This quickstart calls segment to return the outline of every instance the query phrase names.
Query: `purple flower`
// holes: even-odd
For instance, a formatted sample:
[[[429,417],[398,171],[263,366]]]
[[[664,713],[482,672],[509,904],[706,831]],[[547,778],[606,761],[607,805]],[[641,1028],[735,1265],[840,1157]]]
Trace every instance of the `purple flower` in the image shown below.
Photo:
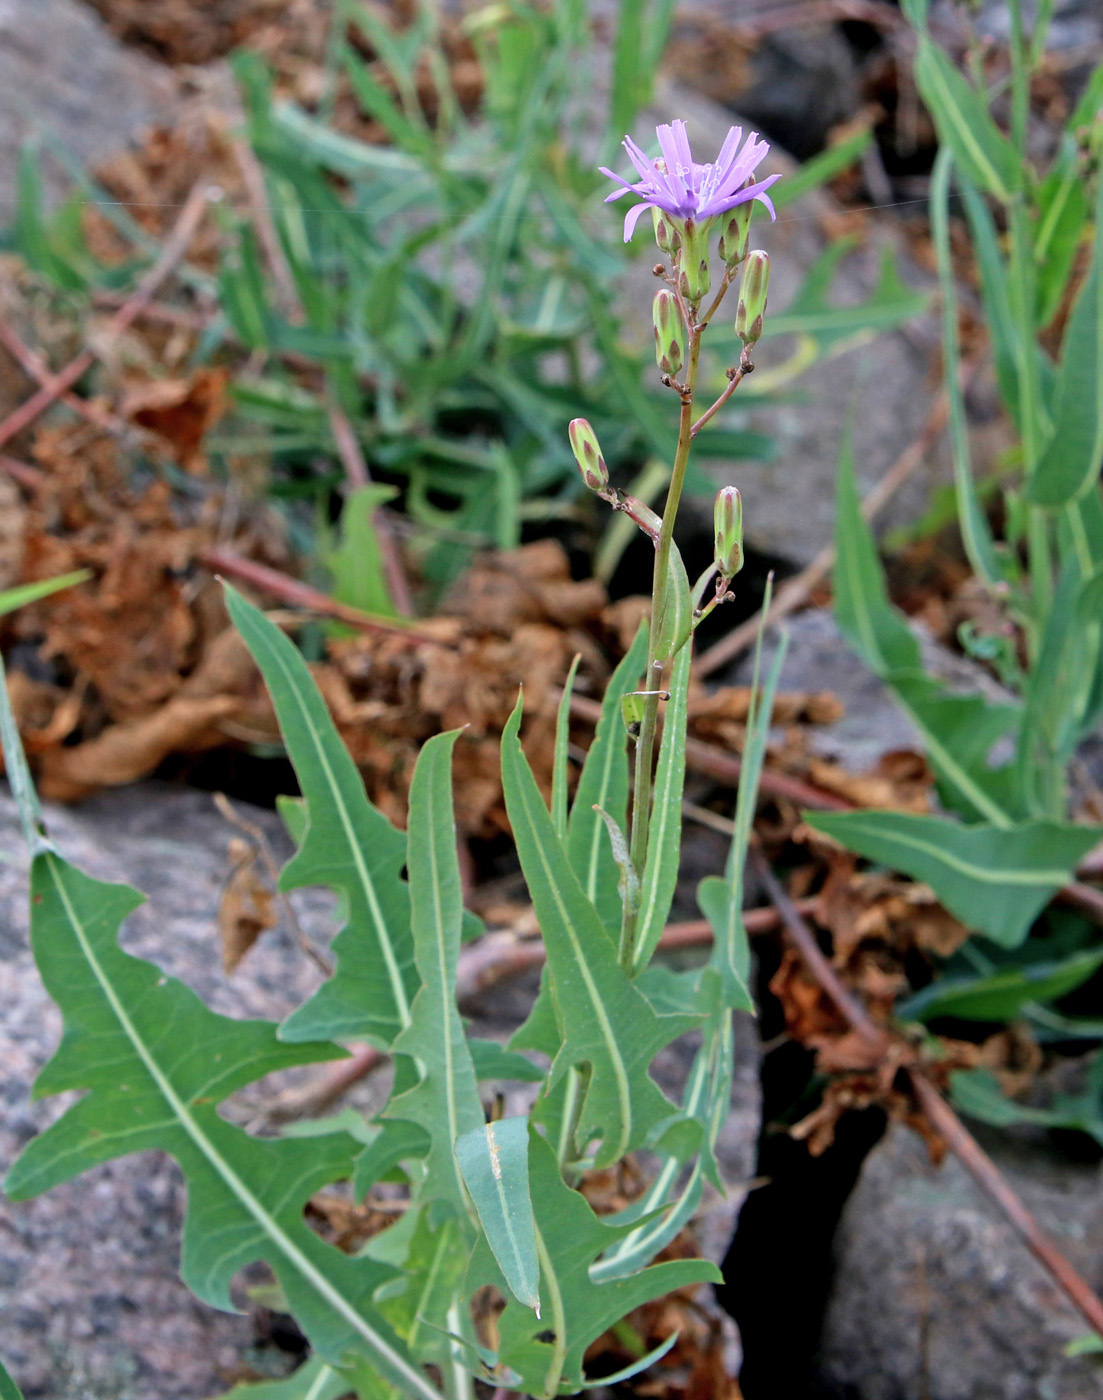
[[[774,174],[757,183],[749,183],[751,176],[768,152],[770,146],[753,132],[740,150],[743,134],[742,127],[731,127],[714,164],[700,164],[693,162],[684,122],[676,119],[669,125],[660,125],[656,130],[663,158],[653,161],[626,135],[623,144],[640,178],[636,183],[629,183],[614,172],[603,167],[600,172],[624,186],[606,198],[607,203],[631,192],[644,200],[627,211],[624,227],[624,242],[630,241],[638,218],[645,209],[660,209],[678,221],[707,221],[750,200],[761,200],[775,219],[774,207],[765,192],[780,176]]]

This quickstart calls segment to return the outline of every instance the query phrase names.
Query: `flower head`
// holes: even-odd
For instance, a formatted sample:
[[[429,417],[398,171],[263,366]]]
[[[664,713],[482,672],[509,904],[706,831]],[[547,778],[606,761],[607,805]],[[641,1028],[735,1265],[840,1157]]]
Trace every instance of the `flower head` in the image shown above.
[[[731,127],[714,164],[698,164],[693,161],[684,122],[679,120],[656,128],[662,158],[651,161],[630,137],[625,137],[623,145],[640,178],[632,184],[604,166],[600,171],[623,187],[607,197],[606,203],[632,192],[643,201],[629,209],[625,217],[624,241],[630,241],[638,218],[645,209],[659,209],[677,221],[707,221],[751,200],[761,200],[774,219],[775,211],[765,192],[780,176],[774,175],[756,183],[750,179],[770,148],[752,132],[744,144],[742,127]]]

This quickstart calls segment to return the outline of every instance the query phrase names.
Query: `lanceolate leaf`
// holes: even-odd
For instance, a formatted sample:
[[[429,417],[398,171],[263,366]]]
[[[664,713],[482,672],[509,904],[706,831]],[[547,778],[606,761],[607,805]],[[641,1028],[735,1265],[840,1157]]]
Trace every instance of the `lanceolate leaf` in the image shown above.
[[[421,750],[409,792],[408,866],[416,966],[422,982],[413,1005],[410,1024],[394,1042],[393,1053],[411,1056],[421,1076],[417,1085],[392,1099],[387,1115],[419,1124],[430,1137],[426,1178],[420,1190],[420,1201],[445,1200],[460,1219],[467,1213],[466,1198],[453,1151],[459,1137],[483,1125],[484,1118],[473,1064],[455,999],[455,990],[463,908],[452,797],[451,761],[458,730],[431,738]]]
[[[0,1400],[23,1400],[22,1393],[5,1368],[2,1361],[0,1361]]]
[[[1094,253],[1090,272],[1076,299],[1065,334],[1057,388],[1053,435],[1028,485],[1028,498],[1036,504],[1053,508],[1062,506],[1084,494],[1098,478],[1103,455],[1103,185],[1096,200]]]
[[[301,1218],[305,1203],[320,1187],[349,1174],[356,1143],[344,1133],[311,1139],[256,1140],[220,1117],[216,1108],[227,1094],[279,1068],[334,1058],[334,1045],[281,1045],[268,1022],[233,1021],[210,1012],[188,988],[117,948],[118,925],[142,900],[132,888],[90,880],[47,849],[32,865],[32,940],[43,981],[64,1014],[65,1031],[61,1046],[35,1083],[37,1096],[86,1089],[86,1094],[28,1146],[7,1177],[5,1188],[12,1199],[25,1199],[104,1161],[147,1148],[170,1152],[187,1181],[189,1207],[184,1231],[182,1276],[198,1297],[216,1307],[232,1309],[229,1288],[234,1272],[260,1258],[268,1263],[316,1352],[337,1364],[350,1352],[363,1354],[407,1395],[437,1400],[436,1394],[371,1301],[373,1293],[392,1271],[372,1262],[352,1260],[319,1238]]]
[[[551,1089],[571,1065],[589,1064],[590,1070],[579,1126],[579,1141],[601,1136],[596,1165],[607,1165],[642,1143],[651,1127],[671,1112],[671,1106],[646,1071],[656,1051],[696,1023],[692,1016],[658,1016],[618,964],[615,946],[582,889],[554,828],[519,742],[520,700],[502,734],[502,765],[505,800],[521,862],[547,948],[549,980],[564,1041],[548,1078]]]
[[[512,1296],[540,1317],[539,1271],[535,1228],[529,1182],[529,1125],[527,1117],[515,1117],[487,1123],[456,1141],[455,1157],[476,1207],[486,1239]]]
[[[808,824],[870,860],[890,866],[930,885],[947,908],[966,924],[1007,948],[1021,944],[1036,916],[1071,875],[1078,860],[1101,839],[1103,828],[1041,821],[1026,822],[1001,829],[984,826],[965,827],[941,818],[881,811],[845,813],[805,813]]]
[[[840,459],[836,520],[835,615],[841,630],[867,665],[894,689],[896,697],[923,737],[925,750],[937,774],[945,800],[965,817],[1007,826],[1013,821],[1005,806],[1006,779],[988,769],[987,757],[997,738],[1015,723],[1018,711],[1012,706],[993,706],[978,697],[954,695],[922,672],[920,646],[903,617],[891,606],[871,531],[862,516],[848,448]]]
[[[584,1386],[583,1355],[590,1343],[634,1308],[651,1299],[696,1282],[720,1279],[715,1266],[704,1260],[686,1260],[656,1265],[632,1277],[595,1285],[588,1272],[594,1261],[634,1227],[603,1224],[582,1195],[563,1184],[551,1147],[536,1133],[530,1142],[530,1177],[540,1269],[541,1318],[537,1320],[531,1311],[512,1301],[498,1320],[500,1361],[520,1375],[519,1391],[548,1400],[562,1391],[574,1391]],[[488,1248],[480,1243],[467,1277],[468,1291],[485,1282],[502,1287],[503,1280]]]
[[[648,848],[642,880],[637,924],[635,966],[637,970],[647,965],[660,938],[671,908],[679,869],[681,849],[681,808],[685,769],[685,740],[687,720],[687,703],[692,644],[687,642],[675,658],[670,684],[670,698],[665,711],[661,745],[655,778]]]
[[[949,1016],[986,1021],[1008,1022],[1017,1018],[1027,1004],[1058,999],[1082,984],[1103,964],[1103,948],[1080,951],[1059,961],[1028,963],[998,970],[987,975],[962,978],[944,977],[909,999],[899,1010],[900,1016],[928,1021],[938,1017]]]
[[[576,653],[565,681],[557,715],[552,781],[552,798],[551,809],[554,827],[560,840],[566,841],[568,814],[568,758],[570,703],[581,654]]]
[[[318,1356],[307,1361],[290,1376],[283,1380],[251,1383],[247,1382],[236,1385],[217,1400],[340,1400],[350,1392],[349,1380]],[[0,1388],[0,1400],[4,1399]]]
[[[629,776],[626,735],[621,716],[621,695],[635,690],[646,663],[647,631],[645,624],[638,631],[631,648],[615,670],[607,689],[593,739],[581,772],[570,817],[567,847],[570,859],[585,894],[597,910],[604,926],[614,938],[619,936],[621,924],[620,900],[617,891],[619,875],[603,823],[595,807],[607,812],[623,831],[626,825]]]
[[[338,735],[324,703],[299,652],[274,624],[230,587],[225,588],[229,613],[264,675],[307,804],[308,826],[301,848],[281,873],[281,889],[318,884],[336,889],[348,904],[348,922],[333,944],[338,961],[337,974],[283,1024],[280,1036],[289,1040],[307,1040],[323,1036],[364,1038],[386,1050],[410,1020],[410,1009],[416,987],[408,887],[401,877],[407,846],[402,836],[368,801],[358,771]]]
[[[999,131],[989,113],[985,98],[972,87],[940,49],[925,35],[920,35],[915,72],[920,92],[934,119],[941,141],[951,149],[955,159],[977,184],[988,193],[1005,202],[1021,186],[1022,170],[1020,160],[1011,144]]]

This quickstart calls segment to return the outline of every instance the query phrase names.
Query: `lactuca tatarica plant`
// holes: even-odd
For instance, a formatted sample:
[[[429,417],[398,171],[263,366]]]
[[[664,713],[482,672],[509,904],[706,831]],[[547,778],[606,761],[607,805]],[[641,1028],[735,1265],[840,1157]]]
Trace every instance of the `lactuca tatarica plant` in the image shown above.
[[[540,791],[520,745],[521,699],[502,734],[502,782],[518,854],[547,950],[539,999],[507,1050],[470,1036],[455,1001],[460,944],[481,929],[464,910],[450,782],[457,731],[430,739],[417,761],[404,834],[372,807],[300,653],[274,622],[230,588],[226,606],[265,678],[301,788],[300,847],[281,875],[283,889],[324,884],[337,893],[345,922],[334,943],[335,973],[281,1025],[215,1016],[189,989],[118,947],[118,928],[142,897],[75,871],[46,835],[6,695],[0,687],[0,720],[6,760],[32,857],[32,938],[43,980],[65,1016],[64,1039],[35,1086],[38,1095],[78,1090],[83,1095],[27,1148],[5,1179],[10,1197],[23,1200],[106,1160],[154,1146],[175,1156],[189,1186],[181,1272],[200,1299],[227,1309],[236,1271],[263,1259],[314,1352],[301,1374],[301,1395],[473,1399],[475,1381],[545,1399],[586,1388],[585,1349],[642,1302],[718,1275],[703,1259],[652,1262],[697,1210],[706,1179],[720,1187],[715,1144],[731,1098],[733,1009],[749,1010],[741,876],[779,655],[751,724],[728,868],[700,885],[699,901],[716,934],[707,965],[679,973],[653,964],[678,877],[690,653],[695,625],[725,600],[742,563],[742,501],[730,485],[717,496],[715,555],[692,587],[672,533],[694,437],[747,376],[766,306],[768,259],[747,247],[750,212],[776,177],[754,181],[767,146],[734,127],[712,165],[693,162],[682,122],[658,128],[658,160],[625,141],[639,180],[618,190],[640,195],[625,230],[649,207],[663,257],[654,317],[659,374],[679,402],[679,433],[663,515],[614,486],[593,428],[577,419],[568,436],[587,486],[633,520],[655,544],[652,616],[615,672],[570,801],[566,699],[560,709],[551,805]],[[340,1057],[346,1042],[365,1041],[394,1058],[394,1088],[383,1110],[354,1130],[321,1123],[314,1135],[259,1139],[219,1115],[226,1096],[274,1070]],[[400,1182],[406,1198],[400,1220],[350,1257],[312,1231],[302,1212],[311,1195],[331,1182],[346,1181],[359,1201],[380,1181]],[[701,339],[738,281],[736,324],[744,349],[718,398],[701,411],[695,400]],[[585,1174],[645,1147],[657,1165],[650,1187],[623,1212],[599,1219],[585,1197]],[[664,1095],[648,1071],[657,1052],[691,1030],[700,1042],[680,1104]],[[484,1083],[505,1078],[535,1084],[527,1114],[496,1118]],[[710,302],[710,261],[715,241],[724,267]],[[675,1340],[670,1337],[623,1374],[646,1368]]]

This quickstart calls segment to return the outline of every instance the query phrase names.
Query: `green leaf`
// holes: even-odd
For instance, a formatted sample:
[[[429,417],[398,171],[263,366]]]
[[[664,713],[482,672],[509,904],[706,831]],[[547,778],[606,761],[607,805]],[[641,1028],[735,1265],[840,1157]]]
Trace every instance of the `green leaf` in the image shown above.
[[[462,894],[452,796],[451,769],[453,749],[460,730],[432,737],[421,749],[410,788],[407,866],[410,878],[411,915],[416,966],[422,983],[413,1004],[410,1023],[394,1042],[393,1053],[411,1057],[421,1077],[416,1085],[391,1099],[387,1116],[419,1124],[430,1137],[426,1176],[419,1195],[421,1202],[444,1201],[461,1218],[466,1216],[467,1202],[453,1152],[458,1138],[482,1126],[484,1118],[473,1064],[455,998],[462,914]]]
[[[1075,265],[1090,207],[1078,169],[1079,155],[1075,140],[1065,137],[1057,161],[1039,188],[1037,196],[1038,217],[1033,249],[1037,275],[1037,325],[1043,328],[1049,325],[1059,310]]]
[[[1072,875],[1078,860],[1101,839],[1103,828],[1033,820],[999,829],[987,826],[965,827],[943,818],[879,811],[844,813],[804,813],[808,824],[856,853],[929,884],[947,909],[969,926],[1005,947],[1016,947],[1022,942],[1035,918]]]
[[[1005,779],[988,768],[987,760],[995,741],[1015,723],[1018,713],[1010,706],[990,706],[979,697],[953,695],[922,672],[920,646],[903,617],[890,603],[872,534],[862,515],[848,443],[841,454],[836,513],[835,615],[840,628],[865,663],[894,689],[898,701],[921,733],[927,753],[938,776],[945,800],[962,813],[1003,827],[1013,820],[1004,806]]]
[[[978,1120],[1001,1128],[1024,1123],[1043,1128],[1082,1131],[1103,1147],[1103,1057],[1097,1052],[1082,1093],[1073,1095],[1057,1094],[1047,1108],[1021,1104],[1005,1096],[996,1075],[985,1069],[957,1071],[950,1075],[951,1092],[954,1103],[961,1111]]]
[[[1083,1355],[1096,1355],[1103,1354],[1103,1337],[1095,1333],[1088,1333],[1081,1336],[1068,1343],[1065,1349],[1065,1355],[1069,1357],[1075,1357]]]
[[[462,1363],[457,1364],[457,1348],[448,1334],[460,1331],[467,1318],[461,1318],[461,1286],[471,1252],[457,1221],[452,1218],[433,1228],[429,1212],[413,1207],[406,1211],[401,1224],[410,1231],[407,1248],[397,1250],[391,1261],[403,1272],[383,1288],[378,1297],[380,1308],[413,1354],[446,1370],[463,1370]],[[450,1387],[451,1394],[469,1394],[470,1382],[465,1376],[461,1385]],[[373,1238],[378,1248],[396,1234],[393,1228]]]
[[[305,1203],[320,1187],[350,1174],[354,1143],[342,1133],[314,1139],[254,1139],[219,1116],[218,1105],[225,1096],[277,1069],[331,1059],[340,1053],[333,1045],[281,1045],[268,1022],[229,1020],[208,1010],[191,990],[116,946],[117,929],[142,898],[128,886],[100,883],[72,869],[51,850],[37,854],[32,866],[32,942],[43,981],[65,1017],[62,1044],[36,1081],[35,1095],[87,1091],[61,1118],[31,1142],[8,1175],[4,1188],[13,1200],[25,1199],[102,1162],[151,1147],[172,1154],[185,1176],[188,1192],[181,1272],[192,1292],[212,1306],[233,1310],[229,1288],[235,1272],[260,1258],[269,1264],[313,1347],[331,1362],[360,1350],[408,1395],[439,1400],[371,1301],[390,1271],[368,1261],[354,1261],[320,1239],[302,1220]]]
[[[629,772],[626,737],[621,717],[621,695],[635,690],[646,663],[648,638],[646,624],[641,624],[631,647],[617,667],[606,690],[594,737],[581,771],[568,826],[567,851],[587,898],[592,902],[611,937],[618,938],[621,925],[621,911],[616,864],[597,808],[604,810],[623,830],[627,819]]]
[[[949,204],[953,157],[947,147],[937,154],[931,180],[930,203],[932,239],[935,249],[942,305],[943,376],[949,403],[950,432],[959,522],[967,558],[980,579],[991,586],[1002,578],[987,521],[979,501],[971,465],[969,433],[960,373],[960,355],[956,271],[950,237]],[[1008,320],[1011,314],[1008,287],[992,263],[981,256],[981,271],[997,346],[997,375],[1014,413],[1018,413],[1019,385],[1008,380],[1009,368],[1002,358],[1005,347],[1013,351],[1014,339]],[[973,231],[987,226],[978,220]],[[982,243],[977,253],[986,252]]]
[[[660,939],[671,909],[680,864],[681,848],[681,806],[684,783],[688,690],[693,646],[687,642],[675,658],[670,684],[670,697],[664,717],[662,739],[655,777],[647,854],[642,877],[636,936],[635,966],[637,970],[647,966]]]
[[[502,769],[506,804],[522,867],[547,949],[547,972],[564,1041],[551,1068],[548,1084],[551,1090],[572,1065],[588,1064],[590,1068],[577,1134],[579,1141],[602,1137],[595,1161],[598,1167],[615,1162],[644,1141],[651,1128],[670,1113],[670,1104],[646,1071],[658,1050],[696,1023],[694,1017],[658,1017],[619,965],[614,944],[582,888],[557,836],[518,739],[522,708],[520,699],[502,734]]]
[[[429,1151],[431,1140],[425,1129],[412,1121],[385,1118],[377,1126],[371,1142],[356,1159],[353,1180],[353,1193],[356,1200],[362,1200],[375,1183],[387,1177],[404,1162],[423,1159]]]
[[[581,652],[574,657],[563,688],[563,694],[557,710],[553,766],[551,813],[556,833],[561,841],[566,841],[568,824],[568,759],[570,704],[576,675],[581,658]]]
[[[349,493],[342,510],[340,524],[340,543],[324,557],[333,578],[333,596],[341,602],[379,616],[395,618],[396,611],[388,590],[376,525],[376,513],[379,506],[393,499],[397,493],[394,487],[370,483]]]
[[[1,1360],[0,1362],[0,1400],[23,1400],[22,1393],[9,1374]]]
[[[865,128],[830,145],[823,151],[803,163],[782,182],[771,195],[775,208],[779,210],[789,206],[805,195],[821,187],[837,175],[857,164],[874,143],[874,134],[872,128]]]
[[[92,575],[91,570],[83,569],[49,579],[38,581],[4,590],[0,594],[0,616],[13,612],[19,608],[90,579]]]
[[[882,254],[878,284],[867,300],[856,305],[836,306],[828,299],[836,271],[843,258],[857,245],[854,239],[841,239],[827,247],[809,270],[797,293],[783,312],[767,314],[764,325],[764,338],[785,334],[812,338],[820,354],[838,353],[846,347],[922,314],[928,303],[928,297],[907,286],[900,277],[892,251],[886,248]]]
[[[1059,961],[1027,963],[1002,969],[987,975],[958,978],[944,977],[907,1000],[899,1009],[899,1016],[930,1021],[938,1017],[951,1016],[972,1020],[1006,1022],[1017,1018],[1029,1003],[1057,1000],[1085,982],[1103,963],[1103,949],[1081,951]]]
[[[1073,307],[1064,336],[1054,415],[1054,432],[1028,484],[1026,497],[1035,504],[1055,509],[1085,494],[1098,477],[1103,454],[1103,187],[1099,188],[1094,212],[1095,236],[1091,268]]]
[[[610,1225],[599,1219],[581,1194],[568,1188],[560,1177],[554,1153],[540,1136],[533,1134],[530,1143],[530,1185],[535,1214],[536,1240],[540,1269],[541,1317],[538,1321],[528,1309],[511,1300],[498,1320],[500,1361],[521,1377],[515,1388],[529,1395],[549,1400],[562,1391],[571,1392],[588,1384],[582,1370],[584,1352],[591,1342],[641,1303],[697,1282],[720,1279],[715,1266],[704,1260],[684,1260],[656,1265],[632,1277],[599,1284],[592,1282],[589,1272],[593,1262],[634,1227]],[[488,1247],[478,1245],[468,1273],[467,1292],[485,1282],[501,1287],[504,1281]]]
[[[734,1009],[755,1011],[748,985],[750,966],[749,944],[742,917],[745,863],[749,847],[776,693],[788,648],[788,633],[783,629],[764,688],[758,690],[765,622],[757,633],[752,680],[752,699],[748,716],[735,816],[735,824],[723,877],[706,877],[698,886],[697,899],[702,912],[712,925],[714,940],[709,965],[720,979],[724,1004]],[[764,620],[768,611],[770,596],[769,588],[761,611]]]
[[[468,1037],[468,1045],[478,1081],[497,1080],[519,1082],[542,1082],[545,1074],[526,1057],[506,1049],[496,1041],[477,1037]]]
[[[339,1400],[351,1392],[349,1380],[320,1357],[313,1357],[302,1364],[291,1376],[279,1381],[241,1382],[216,1400]],[[3,1391],[0,1386],[0,1400],[4,1400]]]
[[[1006,204],[1022,184],[1022,164],[1012,145],[999,131],[989,113],[986,99],[971,86],[950,60],[924,33],[920,38],[915,74],[920,92],[934,120],[941,143],[951,150],[955,160],[974,182],[990,194]]]
[[[488,1123],[460,1137],[455,1143],[455,1156],[479,1216],[486,1239],[512,1296],[540,1317],[539,1269],[533,1208],[529,1188],[529,1118],[515,1117]]]
[[[667,581],[657,633],[655,655],[663,661],[664,665],[675,657],[685,647],[692,632],[693,620],[693,607],[690,587],[684,563],[677,547],[671,543],[667,574]]]
[[[229,613],[265,677],[310,816],[302,846],[282,872],[280,884],[284,891],[318,883],[334,889],[347,903],[348,921],[333,944],[339,971],[282,1025],[281,1036],[289,1040],[307,1040],[320,1035],[365,1039],[387,1050],[398,1033],[410,1023],[410,1007],[417,980],[413,956],[409,888],[400,876],[407,856],[404,837],[368,802],[359,773],[340,738],[303,659],[291,641],[258,610],[227,585],[225,592]]]

